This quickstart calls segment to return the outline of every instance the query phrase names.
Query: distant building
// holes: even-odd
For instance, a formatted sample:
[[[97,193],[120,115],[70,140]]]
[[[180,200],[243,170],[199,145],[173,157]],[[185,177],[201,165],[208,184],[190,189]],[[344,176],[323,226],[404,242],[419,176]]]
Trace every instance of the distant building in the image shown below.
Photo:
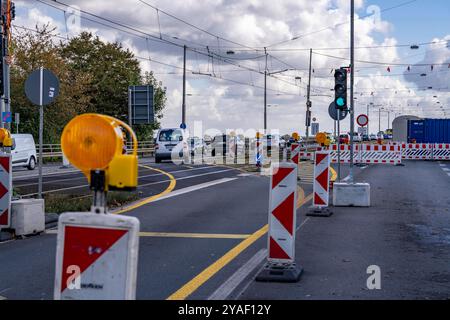
[[[407,142],[408,140],[408,120],[420,120],[421,118],[414,116],[408,115],[404,115],[406,116],[402,116],[395,118],[392,124],[393,134],[393,141],[398,142]]]

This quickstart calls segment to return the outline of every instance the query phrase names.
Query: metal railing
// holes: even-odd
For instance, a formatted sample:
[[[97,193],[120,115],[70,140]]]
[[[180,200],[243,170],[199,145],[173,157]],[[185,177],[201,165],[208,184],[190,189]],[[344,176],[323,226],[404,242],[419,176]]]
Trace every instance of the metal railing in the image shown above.
[[[43,144],[43,158],[49,158],[56,157],[54,158],[62,157],[62,153],[61,144]],[[154,155],[154,143],[150,141],[139,141],[138,144],[138,154],[144,156],[145,154]],[[132,143],[130,142],[131,143],[127,143],[127,149],[130,150],[132,149]],[[36,145],[37,156],[39,156],[38,152],[39,148],[39,144]]]

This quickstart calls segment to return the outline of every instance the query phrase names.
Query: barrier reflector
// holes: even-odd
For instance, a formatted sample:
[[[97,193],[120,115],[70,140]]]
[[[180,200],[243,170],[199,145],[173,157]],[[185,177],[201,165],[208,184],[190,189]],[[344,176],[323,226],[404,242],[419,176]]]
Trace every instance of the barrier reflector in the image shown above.
[[[139,221],[134,217],[77,212],[63,213],[59,218],[58,227],[54,296],[55,300],[128,300],[135,299],[138,250],[138,243]]]
[[[432,144],[417,144],[407,143],[403,143],[401,144],[402,150],[402,157],[403,159],[412,160],[432,160],[433,158],[433,149],[434,145]]]
[[[438,144],[434,144],[433,157],[434,160],[450,160],[450,144],[436,143]]]
[[[265,267],[256,278],[256,281],[295,282],[299,281],[302,270],[297,268],[295,264],[296,215],[297,205],[297,185],[298,165],[291,162],[284,162],[279,164],[272,164],[271,169],[269,211],[268,252],[267,263]]]
[[[11,223],[11,206],[12,184],[12,162],[10,154],[0,154],[0,229],[5,228],[9,228]]]
[[[291,162],[292,162],[298,165],[299,164],[299,160],[300,146],[299,144],[291,144]]]
[[[329,202],[329,191],[330,171],[329,169],[330,165],[330,153],[327,151],[318,151],[315,153],[314,170],[313,198],[313,207],[327,207]]]

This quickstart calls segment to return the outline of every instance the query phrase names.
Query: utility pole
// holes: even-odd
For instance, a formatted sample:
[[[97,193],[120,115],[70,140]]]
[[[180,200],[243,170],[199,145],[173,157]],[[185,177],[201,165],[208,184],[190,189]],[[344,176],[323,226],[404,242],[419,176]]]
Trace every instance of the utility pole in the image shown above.
[[[264,80],[264,134],[266,134],[267,128],[267,63],[268,55],[266,49],[267,48],[264,48],[265,52],[265,61]]]
[[[4,35],[6,28],[3,17],[3,2],[4,1],[0,0],[0,11],[1,9],[0,18],[1,29],[0,34],[0,62],[1,66],[0,71],[0,75],[2,79],[0,86],[1,86],[1,92],[0,97],[1,95],[0,108],[0,125],[2,129],[4,127],[3,118],[2,114],[5,109],[4,84]]]
[[[311,113],[310,109],[312,104],[310,100],[311,83],[312,65],[312,47],[310,50],[309,70],[309,76],[307,90],[307,100],[306,104],[307,108],[306,115],[306,148],[308,148],[309,130],[310,125],[311,121]]]
[[[353,164],[354,158],[354,152],[353,148],[354,144],[353,138],[354,132],[354,30],[354,15],[355,13],[354,0],[351,0],[351,31],[350,39],[351,37],[350,64],[350,122],[350,175],[349,173],[350,179],[351,184],[354,182],[353,170],[354,162]]]
[[[381,130],[381,108],[379,108],[379,131],[378,132],[382,131]]]
[[[187,47],[188,46],[184,45],[183,50],[184,54],[183,65],[183,88],[182,107],[182,124],[185,124],[186,122],[186,53]]]

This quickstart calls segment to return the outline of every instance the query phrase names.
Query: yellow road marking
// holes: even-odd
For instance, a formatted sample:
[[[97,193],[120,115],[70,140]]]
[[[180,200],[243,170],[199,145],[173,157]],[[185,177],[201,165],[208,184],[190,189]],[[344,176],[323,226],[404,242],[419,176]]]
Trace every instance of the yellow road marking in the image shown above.
[[[145,237],[152,237],[185,238],[190,238],[213,239],[246,239],[251,236],[248,234],[218,234],[196,233],[177,233],[155,232],[140,232],[138,236]]]
[[[207,281],[223,268],[234,259],[247,248],[267,233],[268,229],[268,223],[266,225],[241,242],[236,246],[215,262],[205,269],[199,274],[174,293],[166,299],[168,300],[184,300],[194,292]],[[300,202],[300,204],[296,207],[298,208],[312,199],[312,194],[310,194]]]
[[[159,169],[143,165],[140,165],[141,167],[159,172],[167,176],[170,180],[169,186],[162,192],[156,195],[143,199],[132,204],[122,209],[112,212],[114,214],[122,214],[124,213],[140,207],[149,203],[169,193],[175,188],[176,184],[176,180],[173,175],[169,173]]]

